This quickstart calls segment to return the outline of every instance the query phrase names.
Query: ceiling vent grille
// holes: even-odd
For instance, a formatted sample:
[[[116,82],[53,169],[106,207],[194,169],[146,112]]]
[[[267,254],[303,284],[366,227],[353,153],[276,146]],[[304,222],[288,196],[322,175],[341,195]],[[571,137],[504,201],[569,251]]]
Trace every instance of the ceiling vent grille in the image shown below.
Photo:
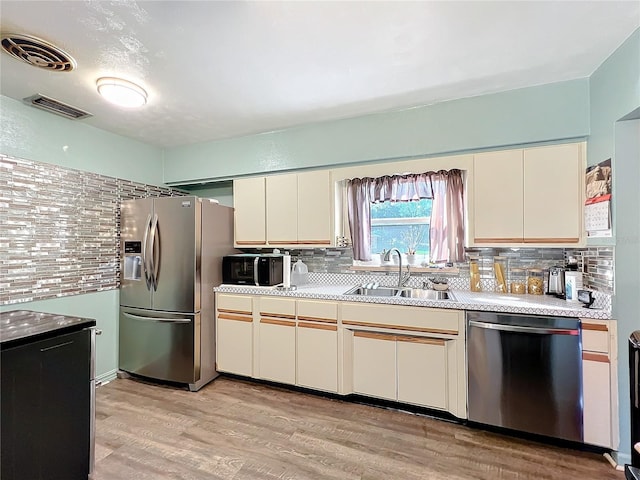
[[[87,118],[92,116],[92,114],[69,105],[45,96],[38,94],[22,99],[25,103],[34,107],[62,116],[66,118],[75,120]]]
[[[75,69],[77,65],[75,60],[67,53],[55,46],[39,38],[27,35],[15,34],[3,34],[1,38],[2,47],[6,53],[33,66],[50,70],[67,72]]]

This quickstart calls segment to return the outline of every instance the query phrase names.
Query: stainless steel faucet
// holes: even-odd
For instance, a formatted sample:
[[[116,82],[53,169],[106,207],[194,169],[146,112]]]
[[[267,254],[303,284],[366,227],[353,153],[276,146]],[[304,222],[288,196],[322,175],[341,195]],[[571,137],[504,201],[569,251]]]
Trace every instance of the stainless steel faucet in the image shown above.
[[[398,282],[398,288],[403,288],[406,283],[410,277],[410,269],[408,264],[407,267],[407,274],[403,277],[402,270],[402,256],[400,251],[396,248],[392,248],[386,252],[383,258],[385,262],[390,260],[391,253],[394,251],[396,252],[399,258]]]

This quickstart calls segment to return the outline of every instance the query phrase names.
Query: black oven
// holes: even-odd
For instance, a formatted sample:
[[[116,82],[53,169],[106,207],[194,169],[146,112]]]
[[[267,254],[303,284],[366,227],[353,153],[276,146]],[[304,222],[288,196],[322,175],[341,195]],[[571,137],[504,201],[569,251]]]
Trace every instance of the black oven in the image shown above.
[[[283,283],[283,256],[274,254],[237,254],[223,257],[223,284],[230,284],[264,286],[274,286]]]

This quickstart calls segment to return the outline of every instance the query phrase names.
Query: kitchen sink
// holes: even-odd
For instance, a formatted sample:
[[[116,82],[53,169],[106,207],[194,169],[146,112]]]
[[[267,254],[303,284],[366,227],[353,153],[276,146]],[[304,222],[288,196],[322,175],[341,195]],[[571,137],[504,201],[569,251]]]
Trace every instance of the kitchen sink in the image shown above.
[[[413,298],[429,300],[447,300],[456,301],[451,291],[439,291],[427,289],[411,288],[378,287],[374,288],[369,288],[362,286],[357,286],[344,293],[347,295],[372,296]]]
[[[455,298],[452,292],[448,291],[440,291],[428,289],[422,289],[412,288],[410,289],[404,289],[399,292],[398,296],[409,298],[414,298],[428,300],[448,300],[455,301]]]
[[[402,289],[386,287],[368,288],[359,286],[352,289],[344,293],[347,295],[377,296],[398,296],[399,293],[403,291]]]

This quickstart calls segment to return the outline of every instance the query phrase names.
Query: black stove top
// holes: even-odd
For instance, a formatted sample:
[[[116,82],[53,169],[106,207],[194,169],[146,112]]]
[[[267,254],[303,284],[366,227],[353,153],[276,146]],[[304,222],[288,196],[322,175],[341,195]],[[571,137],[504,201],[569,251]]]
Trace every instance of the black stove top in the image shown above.
[[[95,325],[95,320],[88,318],[38,312],[26,310],[18,310],[14,311],[4,312],[0,314],[0,344],[4,345],[10,343],[20,340],[72,327],[89,326]]]

